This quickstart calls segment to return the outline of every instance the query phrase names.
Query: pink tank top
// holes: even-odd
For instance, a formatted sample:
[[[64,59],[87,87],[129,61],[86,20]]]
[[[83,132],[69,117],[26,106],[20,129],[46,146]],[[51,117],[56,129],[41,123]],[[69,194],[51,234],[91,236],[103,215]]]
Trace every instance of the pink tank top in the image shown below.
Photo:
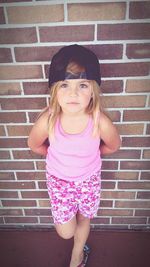
[[[81,133],[77,134],[69,134],[65,132],[62,127],[59,118],[57,121],[55,127],[55,138],[50,144],[47,155],[46,160],[46,169],[47,173],[51,174],[61,179],[69,181],[80,181],[84,180],[90,176],[95,172],[101,169],[101,165],[100,150],[99,148],[100,144],[100,139],[92,136],[93,128],[93,121],[90,116],[87,127]]]

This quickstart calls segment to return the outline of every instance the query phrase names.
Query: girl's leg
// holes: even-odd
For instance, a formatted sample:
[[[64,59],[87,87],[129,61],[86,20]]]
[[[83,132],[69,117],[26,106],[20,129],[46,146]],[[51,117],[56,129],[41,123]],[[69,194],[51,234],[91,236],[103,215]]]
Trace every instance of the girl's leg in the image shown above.
[[[55,224],[56,232],[57,230],[58,235],[65,239],[69,239],[73,237],[75,233],[76,229],[77,222],[76,221],[76,216],[74,216],[73,219],[72,218],[69,222],[62,224]]]
[[[90,229],[90,219],[86,218],[82,215],[78,213],[73,219],[68,222],[64,224],[56,224],[55,227],[57,232],[62,238],[67,239],[74,237],[74,244],[71,257],[70,267],[77,267],[81,262],[83,258],[83,249],[88,237]]]
[[[76,267],[82,262],[83,256],[83,249],[88,237],[90,230],[90,219],[86,218],[82,215],[78,213],[77,216],[77,224],[76,229],[74,235],[74,246],[72,252],[71,260],[70,265],[70,267]]]

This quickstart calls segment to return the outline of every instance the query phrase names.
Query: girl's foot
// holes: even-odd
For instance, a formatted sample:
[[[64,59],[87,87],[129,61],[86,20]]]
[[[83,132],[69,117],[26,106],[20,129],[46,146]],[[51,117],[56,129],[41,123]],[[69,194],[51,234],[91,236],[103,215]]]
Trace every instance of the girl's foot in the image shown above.
[[[84,257],[84,253],[83,253],[78,257],[74,256],[76,257],[72,257],[70,265],[70,267],[76,267],[80,266],[83,261]]]
[[[84,252],[83,260],[82,260],[81,264],[76,267],[85,267],[88,260],[89,255],[90,251],[90,249],[86,244],[84,247],[83,253]]]
[[[70,265],[70,267],[85,267],[88,260],[88,257],[90,252],[90,248],[86,245],[85,244],[84,249],[82,255],[80,255],[80,257],[72,259]]]

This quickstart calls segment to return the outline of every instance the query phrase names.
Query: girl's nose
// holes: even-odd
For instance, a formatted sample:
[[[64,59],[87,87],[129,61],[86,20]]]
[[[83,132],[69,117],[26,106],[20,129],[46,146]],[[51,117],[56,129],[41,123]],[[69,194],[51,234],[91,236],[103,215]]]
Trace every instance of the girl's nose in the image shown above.
[[[70,91],[70,95],[72,96],[77,95],[78,91],[78,88],[75,86],[71,86]]]

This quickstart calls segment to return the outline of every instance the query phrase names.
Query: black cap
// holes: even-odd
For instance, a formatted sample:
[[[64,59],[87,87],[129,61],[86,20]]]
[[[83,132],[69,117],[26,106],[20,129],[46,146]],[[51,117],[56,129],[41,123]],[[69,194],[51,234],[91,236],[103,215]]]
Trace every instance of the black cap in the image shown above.
[[[61,81],[65,80],[66,74],[66,69],[69,63],[71,62],[75,62],[84,67],[87,79],[90,80],[94,80],[100,85],[101,83],[100,68],[97,56],[90,50],[82,46],[76,44],[74,45],[66,46],[62,48],[53,56],[50,67],[49,72],[49,86],[51,86],[54,82]]]

